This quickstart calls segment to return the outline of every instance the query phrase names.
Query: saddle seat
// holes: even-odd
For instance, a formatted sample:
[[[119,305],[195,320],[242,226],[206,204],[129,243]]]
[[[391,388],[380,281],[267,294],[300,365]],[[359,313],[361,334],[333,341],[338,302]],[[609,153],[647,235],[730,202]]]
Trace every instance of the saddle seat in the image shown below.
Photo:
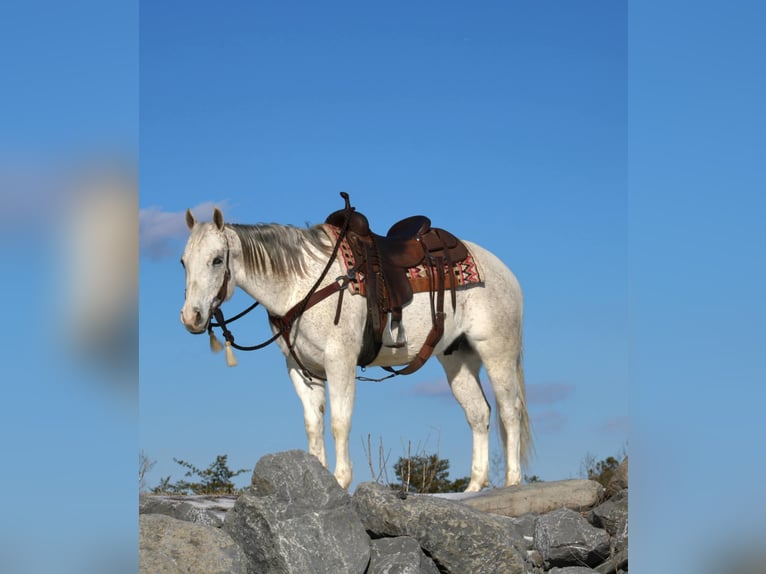
[[[349,236],[358,242],[374,244],[379,258],[390,265],[406,269],[419,266],[427,255],[433,258],[444,257],[454,262],[464,259],[468,254],[467,250],[457,237],[443,229],[431,227],[431,220],[427,216],[419,215],[410,216],[392,225],[385,236],[379,235],[371,231],[367,217],[353,208],[350,213]],[[324,222],[339,228],[343,227],[348,212],[343,209],[332,213]]]
[[[401,321],[403,307],[412,300],[414,290],[406,272],[421,265],[426,266],[430,275],[429,291],[441,301],[446,287],[451,288],[453,309],[455,305],[455,283],[451,276],[452,265],[468,257],[468,250],[460,240],[448,231],[432,227],[430,219],[422,214],[408,217],[394,224],[385,236],[374,233],[371,229],[367,217],[350,206],[348,195],[342,192],[347,207],[329,215],[324,223],[343,229],[348,219],[347,238],[355,259],[357,270],[364,275],[364,288],[368,303],[368,322],[371,326],[376,345],[375,354],[364,364],[368,364],[376,356],[381,344],[391,347],[401,347],[407,343],[402,329],[398,327],[398,336],[393,338],[392,325]],[[437,321],[443,322],[443,313],[439,310],[440,318],[435,311],[433,319],[435,326]]]

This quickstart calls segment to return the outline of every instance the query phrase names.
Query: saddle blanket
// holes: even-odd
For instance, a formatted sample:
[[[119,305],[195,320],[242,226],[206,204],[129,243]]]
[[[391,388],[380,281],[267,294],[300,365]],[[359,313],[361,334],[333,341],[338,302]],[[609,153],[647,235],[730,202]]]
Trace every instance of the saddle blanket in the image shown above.
[[[446,274],[445,288],[449,288],[454,284],[457,288],[471,284],[481,283],[482,279],[475,261],[470,252],[465,259],[453,263],[451,273]],[[430,291],[435,280],[433,279],[436,268],[422,264],[407,269],[406,274],[414,293]],[[339,247],[339,253],[344,264],[346,271],[355,267],[356,261],[352,250],[345,236]],[[355,270],[355,279],[350,282],[348,288],[351,293],[366,296],[365,275],[363,271]],[[328,233],[336,242],[341,230],[329,224],[324,224]]]

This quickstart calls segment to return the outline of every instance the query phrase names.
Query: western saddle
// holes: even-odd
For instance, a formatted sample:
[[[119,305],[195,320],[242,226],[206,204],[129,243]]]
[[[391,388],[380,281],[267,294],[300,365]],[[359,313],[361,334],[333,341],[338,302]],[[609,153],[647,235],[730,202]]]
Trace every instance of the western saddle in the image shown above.
[[[372,362],[383,346],[397,348],[405,346],[408,342],[401,321],[403,308],[412,300],[414,292],[429,291],[431,302],[432,328],[417,356],[401,370],[385,369],[398,374],[410,374],[420,368],[430,356],[444,333],[444,299],[446,287],[450,289],[453,312],[456,305],[456,281],[453,274],[453,265],[469,256],[467,248],[457,237],[443,229],[431,227],[431,219],[422,215],[411,216],[394,224],[384,237],[371,231],[367,217],[351,206],[348,193],[342,192],[346,207],[329,215],[325,223],[345,231],[345,235],[354,258],[354,268],[348,272],[364,279],[359,282],[360,292],[366,295],[368,314],[366,325],[366,343],[357,363],[364,366]],[[411,280],[407,271],[422,265],[426,273],[425,279],[419,281]]]

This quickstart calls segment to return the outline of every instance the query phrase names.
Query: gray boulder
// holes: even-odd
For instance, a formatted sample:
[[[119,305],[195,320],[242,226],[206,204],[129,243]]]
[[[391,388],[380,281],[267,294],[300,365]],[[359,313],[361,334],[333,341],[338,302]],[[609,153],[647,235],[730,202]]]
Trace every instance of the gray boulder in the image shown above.
[[[439,574],[439,570],[431,559],[426,556],[415,539],[407,536],[377,539],[371,541],[370,564],[365,574]]]
[[[310,454],[297,450],[263,456],[254,469],[250,491],[241,495],[226,516],[223,528],[241,545],[249,560],[249,573],[254,574],[286,573],[303,574],[310,572],[319,574],[364,573],[370,559],[370,540],[353,508],[350,495],[340,487],[334,477]]]
[[[139,514],[163,514],[177,519],[215,527],[222,527],[224,512],[217,511],[198,502],[198,497],[185,496],[183,497],[142,495],[139,500]]]
[[[519,517],[509,517],[509,522],[514,526],[514,539],[527,550],[533,549],[534,534],[538,517],[536,514],[526,514]]]
[[[628,548],[626,547],[612,556],[611,556],[602,564],[593,569],[599,574],[622,574],[628,571]],[[749,570],[740,570],[736,569],[732,572],[746,572]]]
[[[161,514],[141,514],[139,518],[139,573],[144,574],[247,574],[247,560],[241,549],[228,535],[217,528],[180,520]]]
[[[549,565],[554,567],[575,566],[593,566],[603,563],[610,555],[609,535],[603,530],[594,527],[580,514],[570,509],[559,509],[539,517],[536,524],[534,545]]]
[[[401,498],[399,493],[375,483],[362,483],[357,487],[353,497],[353,503],[366,529],[376,537],[410,536],[416,539],[421,547],[443,572],[458,574],[478,572],[485,574],[497,573],[520,574],[525,571],[522,544],[518,543],[516,528],[509,518],[486,514],[453,501],[429,496],[411,495]]]
[[[602,504],[593,509],[589,514],[589,518],[592,524],[598,528],[602,528],[610,535],[613,552],[618,552],[626,548],[628,544],[628,490],[625,489]]]
[[[559,481],[534,483],[488,490],[477,494],[461,497],[461,502],[479,510],[507,516],[519,516],[529,513],[541,514],[563,507],[577,510],[594,506],[604,497],[604,489],[598,482],[591,480],[574,479]]]
[[[555,567],[549,570],[547,574],[592,574],[596,571],[590,568],[581,566],[570,566],[562,568]]]

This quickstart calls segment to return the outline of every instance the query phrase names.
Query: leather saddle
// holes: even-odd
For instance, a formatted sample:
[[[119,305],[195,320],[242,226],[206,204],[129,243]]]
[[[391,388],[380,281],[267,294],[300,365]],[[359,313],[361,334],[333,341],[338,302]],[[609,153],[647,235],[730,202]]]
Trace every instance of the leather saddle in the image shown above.
[[[433,227],[429,218],[422,215],[408,217],[394,224],[385,235],[378,235],[371,230],[367,217],[351,206],[348,194],[341,192],[346,204],[344,208],[330,214],[324,223],[346,230],[346,238],[354,256],[356,271],[364,276],[364,284],[359,288],[366,296],[368,308],[368,325],[374,341],[374,350],[367,350],[358,364],[369,364],[377,355],[381,346],[402,347],[406,344],[406,336],[401,325],[402,308],[413,299],[413,286],[408,275],[408,270],[423,265],[428,276],[427,288],[432,300],[432,329],[424,347],[418,355],[422,362],[409,372],[413,372],[425,362],[443,333],[444,314],[443,303],[445,289],[450,288],[453,310],[456,304],[456,284],[452,274],[454,264],[468,257],[468,250],[460,240],[448,231]],[[396,327],[397,335],[392,334]]]

